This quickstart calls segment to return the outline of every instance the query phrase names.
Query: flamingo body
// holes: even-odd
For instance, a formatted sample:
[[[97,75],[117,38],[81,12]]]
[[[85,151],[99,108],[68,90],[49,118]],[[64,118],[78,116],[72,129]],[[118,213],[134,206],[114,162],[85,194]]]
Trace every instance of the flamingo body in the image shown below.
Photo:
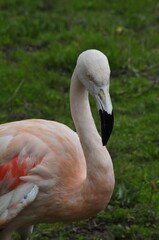
[[[31,230],[31,225],[42,222],[54,222],[58,221],[68,222],[87,218],[97,213],[107,205],[111,197],[114,186],[114,176],[112,162],[109,154],[106,148],[102,146],[101,138],[96,129],[90,110],[88,99],[88,91],[90,91],[94,96],[97,101],[97,107],[109,115],[113,112],[108,91],[109,87],[109,68],[107,60],[104,54],[96,50],[89,50],[80,55],[77,65],[72,77],[70,94],[71,110],[77,133],[61,123],[39,119],[26,120],[8,123],[0,125],[0,239],[9,240],[13,231],[18,230],[23,240],[26,239]],[[102,119],[103,125],[103,129],[105,129],[104,119]],[[92,61],[94,66],[95,71],[92,71]],[[94,75],[99,68],[98,76]],[[89,78],[85,85],[85,81],[81,80]]]
[[[14,195],[14,191],[16,191],[16,198],[14,202],[14,197],[7,207],[9,209],[16,206],[22,199],[18,199],[17,194],[24,188],[25,182],[38,184],[37,186],[45,185],[45,191],[49,180],[54,176],[52,186],[56,186],[61,174],[63,175],[63,181],[62,183],[63,187],[69,185],[73,188],[77,181],[79,185],[81,180],[82,182],[86,176],[86,167],[82,150],[80,146],[78,135],[65,125],[56,122],[41,120],[24,120],[22,121],[9,123],[1,125],[0,130],[1,153],[0,178],[0,191],[4,202],[6,202],[8,198],[8,194]],[[17,193],[17,187],[21,187]],[[2,211],[5,211],[4,207]],[[21,198],[23,197],[20,193]],[[24,192],[25,197],[26,192]]]

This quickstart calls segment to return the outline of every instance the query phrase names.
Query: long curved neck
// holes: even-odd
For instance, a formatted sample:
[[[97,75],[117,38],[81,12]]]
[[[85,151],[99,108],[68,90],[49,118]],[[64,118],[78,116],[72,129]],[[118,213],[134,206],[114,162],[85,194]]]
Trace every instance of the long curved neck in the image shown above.
[[[112,162],[108,152],[105,147],[102,146],[102,142],[100,137],[95,126],[94,121],[92,116],[88,99],[88,92],[79,80],[76,74],[76,69],[72,76],[71,87],[70,92],[71,112],[74,123],[80,140],[85,157],[86,161],[87,171],[86,187],[88,192],[88,186],[92,185],[96,188],[96,192],[98,195],[97,189],[103,192],[107,195],[107,199],[109,202],[114,186],[114,176]]]
[[[96,149],[98,144],[99,146],[103,148],[101,144],[101,138],[98,133],[96,128],[94,122],[91,112],[89,103],[88,98],[88,92],[83,85],[78,79],[75,72],[74,72],[71,83],[70,96],[71,112],[74,123],[84,152],[85,156],[89,157],[87,154],[91,152],[93,147]]]

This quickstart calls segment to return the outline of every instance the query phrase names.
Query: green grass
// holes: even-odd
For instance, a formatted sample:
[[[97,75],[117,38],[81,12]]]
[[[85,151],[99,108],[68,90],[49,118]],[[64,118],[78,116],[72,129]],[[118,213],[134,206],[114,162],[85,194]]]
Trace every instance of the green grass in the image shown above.
[[[159,5],[158,0],[131,0],[127,1],[123,0],[103,1],[105,0],[75,1],[27,0],[23,1],[17,0],[0,0],[0,7],[0,113],[0,123],[29,118],[41,118],[55,120],[74,128],[69,109],[69,90],[70,78],[75,65],[78,54],[87,49],[95,48],[100,50],[108,56],[111,69],[111,93],[115,116],[115,123],[114,130],[108,145],[108,149],[113,159],[116,181],[115,191],[108,207],[97,216],[88,220],[69,225],[57,224],[53,225],[43,224],[36,226],[31,238],[33,240],[57,239],[64,240],[70,239],[109,240],[159,240],[159,165],[158,161],[159,151],[158,145],[159,141],[158,135],[159,89],[159,38],[158,34],[159,30]],[[94,103],[91,98],[92,111],[98,126],[99,124],[98,117]],[[12,239],[17,240],[17,234]]]

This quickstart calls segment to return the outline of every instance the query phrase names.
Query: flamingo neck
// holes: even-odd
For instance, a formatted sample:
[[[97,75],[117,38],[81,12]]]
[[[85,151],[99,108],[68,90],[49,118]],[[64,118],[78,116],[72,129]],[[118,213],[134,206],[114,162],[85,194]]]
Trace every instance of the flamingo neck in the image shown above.
[[[72,79],[70,92],[70,96],[71,112],[74,123],[82,146],[85,157],[89,158],[88,153],[93,150],[91,149],[93,148],[97,149],[99,144],[101,149],[101,138],[98,133],[96,128],[94,122],[91,112],[89,103],[88,98],[88,92],[81,82],[78,79],[75,72],[74,73]]]
[[[81,144],[85,158],[86,163],[86,167],[83,171],[87,173],[86,178],[81,187],[81,191],[79,193],[83,200],[83,207],[81,210],[82,218],[91,216],[95,214],[105,207],[108,203],[112,195],[114,188],[114,174],[112,162],[109,154],[106,148],[102,144],[101,138],[98,133],[92,116],[88,99],[88,92],[83,85],[79,80],[75,70],[72,76],[71,86],[70,91],[70,95],[71,113]],[[87,211],[83,211],[83,209],[87,209]]]
[[[102,144],[101,138],[98,133],[94,123],[93,117],[92,116],[88,99],[88,92],[78,78],[75,70],[72,77],[70,93],[71,112],[74,123],[80,140],[83,151],[85,156],[87,171],[86,185],[88,186],[93,185],[97,190],[98,186],[102,192],[107,192],[107,196],[110,200],[114,185],[114,176],[112,162],[109,154],[106,148]]]

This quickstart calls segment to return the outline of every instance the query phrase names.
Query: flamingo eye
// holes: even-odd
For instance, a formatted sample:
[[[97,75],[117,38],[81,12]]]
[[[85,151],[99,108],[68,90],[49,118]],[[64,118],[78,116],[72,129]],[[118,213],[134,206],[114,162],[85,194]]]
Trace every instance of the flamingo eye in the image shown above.
[[[90,81],[94,82],[94,77],[92,75],[88,74],[87,76]]]

